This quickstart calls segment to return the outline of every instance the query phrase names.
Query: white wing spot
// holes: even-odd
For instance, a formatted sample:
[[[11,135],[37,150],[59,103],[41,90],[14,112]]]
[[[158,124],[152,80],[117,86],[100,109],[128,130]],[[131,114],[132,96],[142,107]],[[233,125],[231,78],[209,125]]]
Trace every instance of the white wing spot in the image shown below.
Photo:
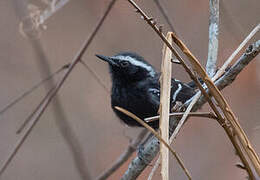
[[[176,100],[176,98],[178,94],[181,90],[182,89],[182,85],[180,84],[178,84],[178,88],[175,92],[173,96],[172,102],[175,102]]]
[[[158,89],[154,88],[149,88],[149,91],[154,94],[156,94],[159,98],[160,94],[160,91]]]
[[[146,69],[152,77],[154,77],[156,73],[153,68],[153,67],[150,66],[150,65],[143,63],[145,62],[139,61],[129,56],[124,56],[120,55],[118,56],[113,56],[118,59],[127,61],[136,66],[138,66]]]

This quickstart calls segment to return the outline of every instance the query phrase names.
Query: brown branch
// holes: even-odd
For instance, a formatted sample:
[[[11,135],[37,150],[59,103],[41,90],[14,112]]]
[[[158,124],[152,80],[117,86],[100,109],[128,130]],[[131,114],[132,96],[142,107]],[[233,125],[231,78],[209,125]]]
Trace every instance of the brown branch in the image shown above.
[[[224,115],[226,120],[232,125],[232,130],[224,127],[225,131],[226,129],[227,134],[230,134],[227,131],[233,131],[231,133],[234,131],[235,136],[239,141],[242,147],[246,153],[250,161],[253,165],[259,176],[260,174],[260,161],[258,156],[254,150],[250,142],[237,119],[231,109],[231,108],[223,96],[213,82],[208,76],[205,71],[202,67],[199,62],[194,55],[191,54],[191,53],[184,44],[184,43],[180,41],[177,37],[173,35],[174,41],[188,58],[190,62],[196,70],[197,74],[198,73],[209,89],[212,96],[213,96]],[[217,110],[216,112],[212,106],[211,106],[218,117],[221,125],[225,124],[226,122],[218,115]],[[242,155],[240,154],[238,155],[242,158],[241,159],[245,160],[245,158],[240,156]],[[228,136],[231,138],[236,138],[233,136]],[[236,143],[235,139],[233,143]],[[238,148],[238,145],[234,147]],[[248,170],[251,167],[247,167]]]
[[[183,66],[190,76],[196,83],[209,103],[211,107],[214,111],[218,117],[219,121],[224,122],[222,125],[224,126],[226,131],[227,131],[228,136],[231,137],[232,135],[228,129],[223,118],[215,105],[208,96],[208,94],[205,94],[204,90],[200,84],[198,82],[196,78],[195,81],[192,73],[187,67],[183,60],[181,59],[179,55],[175,50],[170,44],[170,43],[165,42],[167,41],[166,39],[157,26],[151,22],[150,23],[151,18],[148,17],[136,4],[136,3],[131,0],[128,0],[137,10],[142,16],[145,21],[149,24],[158,35],[172,51],[174,55],[178,58]],[[191,63],[193,63],[193,66],[196,70],[199,75],[204,77],[201,77],[207,84],[214,95],[217,95],[218,100],[223,100],[223,97],[219,92],[214,86],[214,85],[206,74],[204,70],[197,61],[191,61],[195,59],[188,51],[183,52],[188,56]],[[225,100],[221,102],[225,104],[219,104],[222,105],[226,105],[225,107],[229,108],[227,113],[226,109],[223,109],[224,106],[222,106],[222,111],[223,111],[226,118],[230,118],[234,120],[234,119],[233,115]],[[150,146],[151,145],[156,144],[156,141],[152,141],[148,144],[150,145],[144,150],[151,151],[156,154],[158,151],[157,147],[152,150]],[[134,159],[130,165],[129,167],[130,168],[132,164],[142,163],[140,159]],[[234,140],[230,138],[233,144],[236,149],[240,150],[239,147]],[[249,146],[250,151],[248,151],[252,156],[250,157],[255,157],[256,161],[257,159],[252,152],[252,148]],[[246,159],[243,155],[241,152],[240,155],[242,161]],[[129,168],[126,173],[125,172],[125,176],[130,172]],[[181,48],[183,48],[182,44],[179,43],[178,45],[181,45]],[[149,158],[150,161],[153,158]],[[137,172],[141,172],[140,170]]]
[[[69,68],[68,69],[65,74],[54,89],[50,95],[44,102],[42,106],[41,106],[32,120],[30,125],[26,132],[25,133],[15,146],[13,151],[11,152],[6,161],[5,161],[0,169],[0,177],[4,171],[21,146],[32,130],[40,118],[43,113],[46,109],[55,96],[62,86],[76,65],[80,60],[83,55],[89,46],[99,30],[103,23],[113,6],[116,1],[117,0],[111,0],[111,1],[103,16],[102,17],[94,28],[93,32],[90,34],[89,38],[85,41],[83,45],[77,53],[71,63]]]
[[[154,134],[156,138],[158,138],[160,141],[162,143],[167,147],[176,159],[179,164],[184,171],[188,178],[191,179],[191,177],[189,171],[185,168],[184,164],[177,154],[163,138],[162,140],[162,138],[159,133],[158,133],[152,128],[142,120],[134,114],[120,107],[115,106],[115,110],[116,109],[121,112],[132,118],[142,125],[144,127]],[[129,178],[124,176],[122,179],[123,180],[129,179]]]

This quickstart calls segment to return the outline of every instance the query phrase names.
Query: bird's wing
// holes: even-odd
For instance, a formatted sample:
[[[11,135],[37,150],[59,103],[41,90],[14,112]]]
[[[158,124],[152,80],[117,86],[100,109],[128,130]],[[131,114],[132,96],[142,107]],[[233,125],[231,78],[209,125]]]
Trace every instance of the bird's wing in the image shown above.
[[[171,86],[171,102],[173,103],[177,101],[179,101],[183,103],[185,102],[192,97],[195,93],[194,89],[178,80],[174,79],[172,79]]]

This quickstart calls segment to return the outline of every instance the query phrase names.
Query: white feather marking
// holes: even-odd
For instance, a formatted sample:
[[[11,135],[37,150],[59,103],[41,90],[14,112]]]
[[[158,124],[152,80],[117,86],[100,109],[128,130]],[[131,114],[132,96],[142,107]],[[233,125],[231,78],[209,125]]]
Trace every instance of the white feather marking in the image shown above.
[[[125,56],[119,55],[120,56],[115,56],[115,58],[122,60],[123,60],[127,61],[136,66],[138,66],[146,69],[152,77],[154,77],[156,73],[153,68],[153,67],[150,66],[150,65],[143,63],[145,62],[139,61],[129,56]]]
[[[172,102],[175,102],[176,100],[176,98],[178,94],[181,90],[182,89],[182,85],[180,84],[178,84],[178,88],[175,92],[173,96]]]
[[[160,91],[158,89],[154,88],[149,88],[149,90],[148,91],[152,93],[157,95],[159,98],[160,94]]]

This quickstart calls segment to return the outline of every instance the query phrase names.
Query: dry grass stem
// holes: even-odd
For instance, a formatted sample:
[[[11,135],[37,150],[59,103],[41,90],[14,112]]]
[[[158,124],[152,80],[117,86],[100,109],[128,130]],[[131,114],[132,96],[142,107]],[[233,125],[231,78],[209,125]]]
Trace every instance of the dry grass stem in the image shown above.
[[[250,142],[245,133],[241,127],[238,121],[227,102],[216,86],[208,76],[205,71],[202,67],[197,59],[195,58],[184,44],[183,42],[178,39],[174,34],[173,36],[174,42],[178,45],[183,52],[188,58],[190,62],[193,66],[196,71],[200,76],[204,82],[205,82],[211,93],[211,94],[215,99],[223,113],[227,121],[231,123],[234,132],[238,139],[241,144],[242,148],[243,148],[254,167],[258,174],[259,176],[260,174],[260,163],[259,158],[253,148]],[[216,114],[221,122],[221,123],[225,123],[214,109],[213,109]]]
[[[160,106],[159,110],[160,118],[159,122],[160,122],[159,131],[162,138],[168,145],[169,139],[169,115],[170,103],[169,98],[170,100],[171,86],[171,81],[172,63],[168,60],[173,58],[172,57],[172,53],[170,49],[165,45],[163,47],[162,54],[163,54],[161,66],[160,88],[161,95],[160,96]],[[167,147],[162,143],[160,145],[161,165],[161,175],[163,180],[168,180],[169,178],[169,151]],[[172,44],[171,32],[168,32],[166,38],[170,44],[171,42]]]
[[[232,67],[220,78],[216,81],[216,85],[221,89],[223,89],[232,83],[243,69],[260,53],[260,40],[258,40],[258,41],[248,47],[246,51]],[[137,178],[147,165],[148,164],[145,164],[143,160],[136,156],[130,164],[124,175],[125,179]],[[154,138],[149,142],[148,141],[147,145],[144,150],[141,154],[145,159],[149,160],[149,162],[156,156],[159,150],[159,146],[158,142],[156,138]],[[232,138],[233,134],[229,131],[225,129],[228,135],[231,136],[230,139],[232,143],[237,151],[238,154],[246,168],[249,167],[248,161],[242,152],[240,147],[236,147],[240,145]],[[198,101],[194,106],[192,111],[195,111],[202,107],[205,103],[207,99],[203,96],[200,97],[200,95],[200,91],[193,97],[199,97]],[[254,180],[254,175],[251,169],[247,169],[250,178]],[[171,128],[174,130],[177,125],[176,123],[172,124],[171,123]],[[190,100],[189,100],[184,104],[186,105],[187,104],[186,108],[190,102]],[[223,128],[230,128],[227,126],[223,126]]]
[[[155,135],[160,141],[162,143],[167,147],[174,156],[179,164],[180,164],[181,168],[182,168],[189,179],[191,179],[190,173],[188,171],[185,167],[182,161],[178,156],[174,150],[170,147],[170,145],[165,142],[164,139],[162,139],[159,133],[158,133],[152,128],[142,120],[138,117],[132,113],[120,107],[115,106],[115,110],[116,109],[121,112],[125,114],[134,119],[143,126]]]
[[[208,118],[217,120],[217,117],[211,112],[190,112],[188,115],[188,117],[197,117]],[[183,116],[185,112],[173,112],[175,113],[171,113],[170,112],[169,117],[175,117],[179,118],[183,117]],[[158,120],[160,116],[152,116],[154,117],[145,118],[145,122],[149,123],[154,121]]]

